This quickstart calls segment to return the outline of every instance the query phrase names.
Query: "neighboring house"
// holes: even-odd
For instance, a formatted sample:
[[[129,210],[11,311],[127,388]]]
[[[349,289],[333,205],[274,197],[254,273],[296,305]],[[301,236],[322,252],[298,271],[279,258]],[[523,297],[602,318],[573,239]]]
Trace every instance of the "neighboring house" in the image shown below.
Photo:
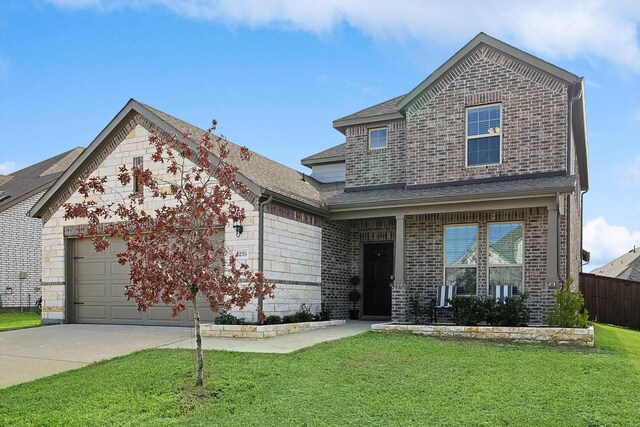
[[[533,323],[541,323],[561,282],[569,275],[577,280],[581,265],[582,197],[589,185],[583,79],[481,33],[426,79],[407,94],[334,121],[334,127],[347,137],[344,143],[303,159],[302,164],[313,169],[310,177],[255,153],[246,165],[238,161],[238,146],[231,145],[232,161],[240,166],[240,178],[248,185],[249,193],[237,198],[248,213],[240,238],[229,226],[223,235],[226,244],[278,286],[276,298],[264,302],[266,314],[284,314],[299,310],[302,303],[318,306],[321,301],[331,305],[335,317],[346,318],[349,310],[350,277],[362,276],[360,311],[364,318],[407,321],[410,295],[416,292],[433,299],[438,285],[455,283],[459,294],[489,295],[491,284],[509,284],[530,295]],[[112,254],[94,254],[89,243],[75,239],[85,228],[80,221],[63,221],[61,206],[78,198],[74,180],[85,171],[115,180],[117,166],[141,161],[153,168],[147,137],[149,131],[179,134],[190,132],[196,141],[203,130],[131,99],[71,167],[32,209],[31,214],[44,220],[43,260],[44,321],[162,324],[187,324],[189,313],[174,321],[167,317],[167,309],[141,314],[121,296],[127,273],[115,265]]]
[[[37,201],[84,149],[79,147],[5,176],[0,175],[0,265],[0,308],[25,308],[34,307],[36,300],[41,296],[42,252],[41,238],[42,220],[27,216],[29,211]]]
[[[602,266],[591,271],[592,274],[633,281],[640,282],[640,248],[633,247],[633,249],[612,261]]]

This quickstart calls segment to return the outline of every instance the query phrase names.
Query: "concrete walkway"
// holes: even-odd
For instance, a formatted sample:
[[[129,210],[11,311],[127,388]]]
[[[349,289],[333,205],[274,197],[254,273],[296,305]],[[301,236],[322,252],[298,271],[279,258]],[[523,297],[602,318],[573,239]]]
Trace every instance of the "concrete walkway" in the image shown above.
[[[2,332],[0,334],[0,388],[22,383],[68,370],[82,367],[94,362],[132,353],[146,348],[192,349],[196,347],[192,328],[72,324],[50,326]],[[221,338],[203,338],[204,349],[267,353],[288,353],[323,342],[334,340],[358,334],[370,330],[371,322],[348,321],[346,325],[260,340]]]

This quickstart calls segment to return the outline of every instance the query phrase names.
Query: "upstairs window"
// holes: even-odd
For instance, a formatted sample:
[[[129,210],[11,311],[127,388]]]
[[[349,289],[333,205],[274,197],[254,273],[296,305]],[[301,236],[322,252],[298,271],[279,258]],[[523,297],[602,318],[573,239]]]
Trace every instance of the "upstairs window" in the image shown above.
[[[143,188],[142,183],[139,176],[135,175],[133,177],[133,193],[136,195],[143,196]],[[133,168],[139,168],[141,171],[143,168],[143,156],[133,157]]]
[[[369,129],[369,149],[375,149],[386,148],[387,144],[387,128],[379,128],[375,129]]]
[[[444,229],[444,285],[455,285],[457,294],[467,295],[476,293],[477,271],[478,225],[447,225]]]
[[[467,109],[467,127],[466,131],[467,153],[467,166],[480,166],[501,163],[501,105],[489,105],[487,106],[475,107]]]

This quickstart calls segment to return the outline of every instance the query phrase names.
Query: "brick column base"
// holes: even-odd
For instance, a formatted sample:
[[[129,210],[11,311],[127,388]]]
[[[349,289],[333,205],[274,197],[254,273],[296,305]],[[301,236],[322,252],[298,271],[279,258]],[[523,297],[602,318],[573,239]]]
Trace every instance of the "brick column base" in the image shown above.
[[[405,323],[409,321],[409,293],[404,284],[394,284],[392,288],[392,322],[397,323]]]

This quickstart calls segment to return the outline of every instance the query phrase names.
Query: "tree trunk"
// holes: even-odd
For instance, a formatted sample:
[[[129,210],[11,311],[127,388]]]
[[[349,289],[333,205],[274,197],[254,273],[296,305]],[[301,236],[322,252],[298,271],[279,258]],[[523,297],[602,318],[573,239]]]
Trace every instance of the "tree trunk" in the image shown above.
[[[193,294],[192,298],[192,302],[194,311],[194,316],[196,339],[198,360],[197,369],[197,373],[196,386],[203,386],[203,368],[204,362],[203,357],[202,338],[201,334],[200,315],[196,298],[196,294]]]

